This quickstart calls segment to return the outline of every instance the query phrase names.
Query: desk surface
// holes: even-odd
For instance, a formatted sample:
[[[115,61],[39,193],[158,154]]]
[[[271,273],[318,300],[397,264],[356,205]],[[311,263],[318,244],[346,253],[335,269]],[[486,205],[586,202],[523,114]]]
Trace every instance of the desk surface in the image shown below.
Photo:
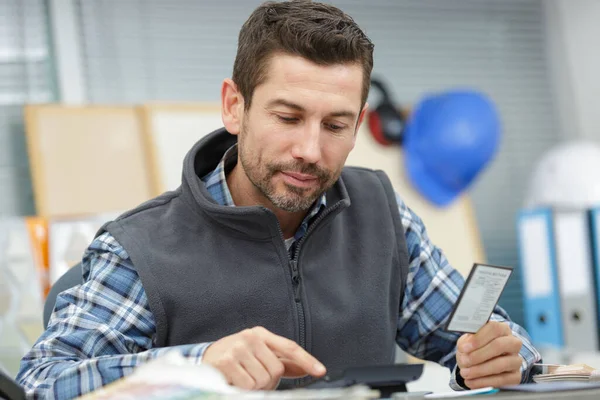
[[[489,395],[480,395],[470,396],[467,398],[472,400],[485,399],[490,400],[494,399],[527,400],[544,400],[548,399],[555,400],[596,400],[600,399],[600,387],[591,389],[568,391],[548,393],[549,392],[541,393],[513,392],[505,391],[507,392],[499,392],[491,396]]]
[[[459,399],[463,398],[471,400],[540,400],[600,400],[600,388],[595,387],[590,389],[555,392],[535,393],[511,391],[503,391],[492,394],[473,395],[466,397],[458,397],[455,399]],[[404,397],[402,393],[398,393],[391,397],[395,400],[422,400],[424,397],[412,397],[410,396]]]
[[[522,400],[587,400],[589,399],[600,400],[600,388],[595,388],[580,390],[557,392],[536,393],[520,392],[501,392],[491,395],[476,395],[465,397],[465,399],[474,400],[486,399],[489,400],[501,399]],[[432,362],[426,362],[423,374],[420,379],[407,385],[410,392],[425,391],[432,391],[436,393],[446,392],[450,391],[448,384],[450,377],[450,373],[448,369]],[[589,362],[586,358],[582,360],[577,359],[576,361],[586,363],[589,365],[600,365],[600,359]]]

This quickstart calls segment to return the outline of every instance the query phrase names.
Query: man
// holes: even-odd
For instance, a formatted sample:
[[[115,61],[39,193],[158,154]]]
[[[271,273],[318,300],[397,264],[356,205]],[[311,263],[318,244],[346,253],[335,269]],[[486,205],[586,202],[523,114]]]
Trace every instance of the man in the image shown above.
[[[456,389],[513,384],[528,380],[530,366],[540,359],[525,332],[498,307],[490,320],[477,334],[460,336],[442,329],[464,281],[428,238],[421,220],[400,200],[384,173],[343,167],[365,115],[373,57],[373,45],[352,19],[333,6],[301,1],[264,4],[257,8],[241,28],[232,79],[224,80],[221,93],[224,129],[212,133],[195,145],[184,160],[182,185],[175,191],[161,195],[104,226],[83,257],[84,284],[60,294],[47,331],[24,358],[18,379],[33,396],[65,398],[80,395],[129,374],[135,366],[173,350],[219,369],[231,384],[248,389],[292,388],[298,381],[287,378],[325,375],[326,369],[393,363],[395,343],[417,357],[441,363],[453,370],[451,385]]]

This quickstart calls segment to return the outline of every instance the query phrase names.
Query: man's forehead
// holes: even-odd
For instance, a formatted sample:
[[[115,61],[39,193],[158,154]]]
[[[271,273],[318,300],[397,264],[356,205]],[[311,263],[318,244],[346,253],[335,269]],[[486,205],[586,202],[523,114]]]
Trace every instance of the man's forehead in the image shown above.
[[[319,81],[325,84],[350,85],[356,82],[356,77],[362,77],[362,69],[359,63],[340,63],[323,65],[314,62],[302,57],[292,55],[283,54],[272,57],[269,61],[267,68],[267,78],[281,78],[292,83],[297,82],[304,81],[308,79]]]
[[[333,96],[342,101],[344,97],[349,101],[360,105],[362,96],[362,69],[359,64],[352,63],[328,65],[319,65],[301,57],[297,56],[281,55],[271,60],[265,79],[261,84],[268,87],[268,97],[270,101],[277,97],[282,97],[289,102],[298,103],[292,98],[286,98],[286,92],[293,92],[297,95],[318,96]]]

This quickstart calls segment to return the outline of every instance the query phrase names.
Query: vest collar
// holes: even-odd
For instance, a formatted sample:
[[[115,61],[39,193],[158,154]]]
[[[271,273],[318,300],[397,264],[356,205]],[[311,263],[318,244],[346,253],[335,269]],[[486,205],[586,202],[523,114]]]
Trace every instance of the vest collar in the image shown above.
[[[196,212],[206,214],[215,221],[245,236],[249,235],[256,240],[266,240],[281,235],[279,223],[274,213],[262,206],[244,206],[228,207],[219,205],[211,196],[201,178],[215,169],[227,150],[237,142],[237,136],[229,134],[224,127],[210,133],[196,143],[188,153],[184,160],[182,177],[181,194],[186,203]],[[327,213],[328,209],[333,208],[340,209],[350,206],[350,198],[341,177],[326,194],[327,198],[327,208],[322,212]]]

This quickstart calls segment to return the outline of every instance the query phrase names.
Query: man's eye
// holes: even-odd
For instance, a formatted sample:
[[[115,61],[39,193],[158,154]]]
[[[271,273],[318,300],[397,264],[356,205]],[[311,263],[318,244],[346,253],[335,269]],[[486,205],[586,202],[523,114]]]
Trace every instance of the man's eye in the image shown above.
[[[298,121],[298,118],[292,117],[286,117],[278,115],[279,116],[277,116],[280,121],[285,123],[290,124],[294,123]]]
[[[342,126],[334,124],[326,124],[326,127],[330,130],[334,132],[338,132],[344,129],[344,126]]]

